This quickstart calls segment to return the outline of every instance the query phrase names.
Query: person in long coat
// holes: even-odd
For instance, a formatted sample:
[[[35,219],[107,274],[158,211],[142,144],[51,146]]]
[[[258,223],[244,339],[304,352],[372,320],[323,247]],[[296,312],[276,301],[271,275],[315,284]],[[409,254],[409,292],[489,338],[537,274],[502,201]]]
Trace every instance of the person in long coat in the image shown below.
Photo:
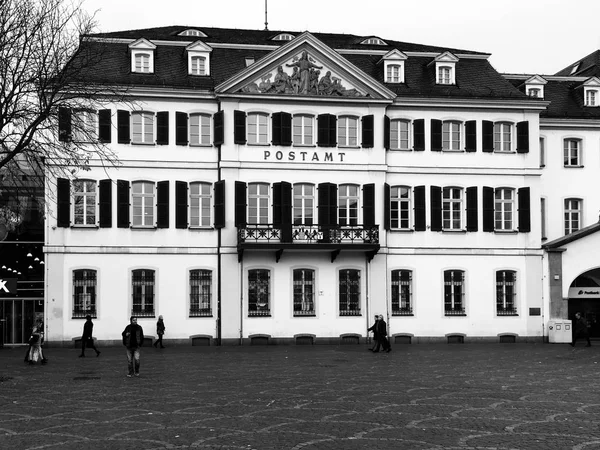
[[[368,350],[374,352],[379,352],[380,344],[381,346],[379,339],[379,329],[378,325],[379,319],[379,315],[375,315],[374,317],[375,321],[373,325],[367,329],[372,332],[373,332],[373,346]]]
[[[81,353],[78,357],[85,357],[85,348],[92,348],[96,353],[97,358],[101,353],[95,346],[93,338],[93,324],[91,315],[87,315],[85,324],[84,322],[83,333],[81,338],[82,346]]]

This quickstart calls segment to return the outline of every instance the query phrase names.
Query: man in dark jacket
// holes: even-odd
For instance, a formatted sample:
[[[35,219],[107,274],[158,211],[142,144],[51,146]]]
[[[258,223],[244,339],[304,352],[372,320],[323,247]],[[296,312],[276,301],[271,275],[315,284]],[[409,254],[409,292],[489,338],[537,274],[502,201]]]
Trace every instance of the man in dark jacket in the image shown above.
[[[100,353],[95,346],[93,338],[93,324],[91,315],[86,315],[86,321],[83,328],[83,333],[81,338],[82,344],[82,348],[81,353],[78,357],[85,357],[85,351],[86,347],[91,348],[96,352],[96,356],[99,356]]]
[[[379,315],[379,319],[377,323],[379,339],[382,347],[382,350],[389,353],[391,351],[391,347],[389,341],[387,337],[387,325],[383,317],[383,315]]]
[[[584,338],[587,342],[586,347],[592,346],[589,337],[588,324],[586,319],[582,317],[581,313],[577,312],[575,315],[574,331],[573,338],[571,345],[574,347],[576,342],[578,338]]]
[[[128,370],[128,377],[139,376],[140,358],[140,349],[143,344],[144,336],[142,327],[137,324],[137,317],[131,316],[129,324],[122,333],[123,343],[127,350]]]
[[[372,326],[368,328],[368,332],[371,331],[373,332],[373,346],[369,348],[369,351],[376,352],[378,352],[380,347],[379,334],[378,321],[379,323],[379,316],[375,314],[374,318],[375,322]]]

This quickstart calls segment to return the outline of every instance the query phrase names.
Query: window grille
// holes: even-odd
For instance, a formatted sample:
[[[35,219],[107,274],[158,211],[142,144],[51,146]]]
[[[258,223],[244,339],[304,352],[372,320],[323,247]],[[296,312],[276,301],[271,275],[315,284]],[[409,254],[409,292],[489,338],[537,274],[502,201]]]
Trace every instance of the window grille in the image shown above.
[[[87,270],[73,270],[73,311],[72,318],[85,318],[88,314],[95,318],[97,314],[96,307],[96,289],[97,285],[96,270]]]
[[[339,271],[339,310],[340,316],[361,316],[360,305],[360,270],[347,269]]]
[[[516,271],[496,271],[496,291],[497,315],[517,315],[516,304],[515,300],[516,296]]]
[[[270,316],[270,292],[269,288],[270,280],[270,271],[266,269],[256,269],[248,271],[248,316]]]
[[[308,269],[298,269],[293,271],[293,306],[294,316],[315,316],[315,275],[314,270]]]
[[[449,270],[444,272],[444,308],[446,316],[457,315],[465,315],[464,300],[464,272],[459,270]]]
[[[394,270],[391,274],[392,315],[396,316],[409,315],[413,315],[412,298],[412,271],[408,270]]]
[[[191,270],[189,279],[190,283],[190,317],[212,317],[212,312],[211,306],[212,302],[212,272],[209,270]]]
[[[132,271],[132,315],[140,317],[154,317],[155,314],[154,309],[155,274],[155,273],[153,270],[142,269]]]

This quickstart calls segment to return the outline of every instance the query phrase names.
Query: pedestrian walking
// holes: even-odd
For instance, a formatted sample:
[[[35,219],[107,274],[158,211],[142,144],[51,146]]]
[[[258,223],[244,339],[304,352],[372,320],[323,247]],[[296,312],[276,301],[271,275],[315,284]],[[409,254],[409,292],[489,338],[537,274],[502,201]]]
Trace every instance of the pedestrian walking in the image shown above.
[[[139,376],[140,360],[140,348],[142,347],[144,338],[143,330],[141,326],[137,324],[137,318],[131,315],[130,320],[130,324],[126,326],[126,327],[122,333],[123,343],[127,350],[128,370],[127,377]]]
[[[30,350],[29,349],[28,361],[31,366],[39,361],[43,364],[47,364],[47,359],[43,357],[42,345],[44,337],[43,325],[43,321],[40,319],[38,319],[32,330],[32,333],[29,340]]]
[[[379,352],[380,344],[381,346],[379,339],[379,326],[378,328],[379,315],[375,315],[374,318],[375,322],[372,326],[368,328],[368,331],[372,331],[373,333],[373,346],[368,350],[374,352]]]
[[[379,340],[382,346],[382,350],[389,353],[391,350],[391,346],[387,337],[387,324],[384,319],[383,315],[379,315],[379,320],[377,324],[378,328]]]
[[[158,338],[158,340],[153,344],[155,348],[159,344],[161,349],[164,348],[163,343],[163,336],[165,332],[165,327],[163,317],[164,316],[160,315],[159,316],[156,326],[156,331]]]
[[[94,324],[93,324],[91,315],[87,314],[86,317],[86,322],[84,323],[83,332],[81,339],[82,345],[81,353],[78,357],[85,357],[85,348],[92,348],[96,353],[97,358],[101,353],[95,346],[93,338],[93,328]]]
[[[571,346],[574,347],[577,339],[581,338],[586,339],[587,342],[586,347],[591,347],[591,342],[589,336],[588,324],[586,319],[582,316],[580,312],[577,312],[575,315],[574,332],[572,341]]]

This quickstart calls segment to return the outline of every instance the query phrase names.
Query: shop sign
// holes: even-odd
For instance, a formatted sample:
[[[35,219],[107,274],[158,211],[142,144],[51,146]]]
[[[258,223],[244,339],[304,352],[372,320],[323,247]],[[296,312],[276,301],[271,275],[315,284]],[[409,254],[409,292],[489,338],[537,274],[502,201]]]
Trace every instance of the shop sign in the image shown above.
[[[17,278],[0,278],[0,296],[17,296]]]
[[[569,290],[569,298],[600,298],[600,287],[571,287]]]

